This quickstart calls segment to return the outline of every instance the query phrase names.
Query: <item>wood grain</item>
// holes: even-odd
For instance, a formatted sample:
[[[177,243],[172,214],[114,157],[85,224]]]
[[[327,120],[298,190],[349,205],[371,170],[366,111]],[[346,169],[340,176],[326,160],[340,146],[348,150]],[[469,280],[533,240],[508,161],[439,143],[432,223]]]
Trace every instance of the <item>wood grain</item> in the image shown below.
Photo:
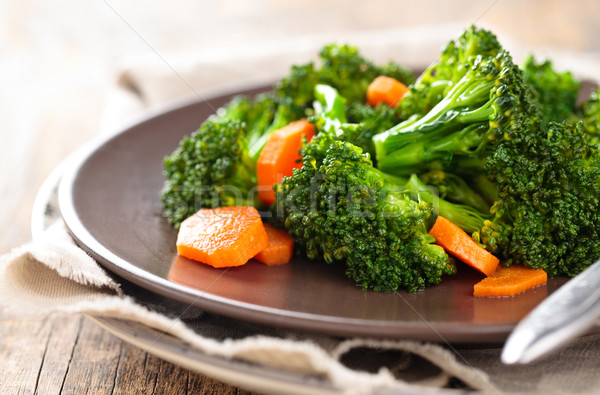
[[[86,318],[78,315],[68,316],[57,315],[37,320],[17,320],[5,319],[0,322],[0,393],[5,394],[185,394],[232,394],[249,395],[253,393],[223,383],[165,361],[150,354],[117,338]]]

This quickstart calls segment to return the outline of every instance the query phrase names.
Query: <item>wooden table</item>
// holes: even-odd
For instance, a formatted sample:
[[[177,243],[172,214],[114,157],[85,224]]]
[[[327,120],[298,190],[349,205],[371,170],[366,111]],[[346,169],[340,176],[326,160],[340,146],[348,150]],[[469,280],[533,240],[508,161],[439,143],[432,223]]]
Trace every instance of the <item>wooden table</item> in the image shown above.
[[[36,191],[50,171],[71,151],[97,133],[107,96],[106,87],[113,83],[113,71],[119,57],[137,52],[162,54],[170,50],[185,51],[228,47],[244,37],[248,42],[310,33],[364,30],[397,26],[400,20],[404,25],[458,21],[490,24],[520,40],[525,45],[556,45],[575,50],[600,51],[599,3],[594,1],[564,2],[556,0],[541,2],[533,0],[471,3],[466,0],[457,2],[410,2],[380,1],[372,3],[353,0],[344,3],[324,2],[315,14],[315,4],[301,1],[276,3],[265,0],[251,2],[229,1],[207,4],[186,0],[167,11],[157,3],[152,3],[139,13],[139,2],[128,1],[73,4],[59,6],[38,0],[29,2],[0,2],[0,137],[0,254],[29,240],[30,211]],[[0,315],[0,393],[22,394],[85,393],[103,394],[225,393],[248,393],[158,359],[116,338],[82,316],[51,317],[36,319],[13,319]]]

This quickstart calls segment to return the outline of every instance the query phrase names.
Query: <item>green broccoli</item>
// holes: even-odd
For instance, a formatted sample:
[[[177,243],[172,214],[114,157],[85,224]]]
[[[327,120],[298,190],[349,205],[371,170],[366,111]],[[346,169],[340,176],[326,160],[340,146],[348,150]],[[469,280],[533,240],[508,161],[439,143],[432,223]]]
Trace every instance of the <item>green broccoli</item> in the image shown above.
[[[263,94],[254,99],[242,96],[236,97],[203,123],[200,128],[189,136],[184,137],[175,151],[164,159],[164,173],[166,181],[160,194],[164,215],[177,229],[182,221],[202,207],[212,207],[238,205],[251,205],[260,208],[261,204],[254,194],[256,183],[256,162],[265,143],[271,132],[303,116],[305,111],[286,98],[280,98],[273,94]]]
[[[583,130],[585,131],[589,138],[590,143],[600,147],[600,89],[597,88],[593,91],[588,99],[581,106],[580,114],[575,117],[575,121],[579,120],[583,121]]]
[[[542,111],[542,123],[546,124],[551,121],[561,122],[569,119],[576,111],[576,107],[578,95],[581,86],[581,82],[573,77],[569,71],[560,73],[553,69],[552,61],[537,62],[534,57],[531,55],[526,58],[521,67],[525,81],[532,90],[537,104]]]
[[[406,192],[398,189],[404,182],[381,172],[373,166],[368,156],[358,147],[348,142],[336,140],[328,146],[317,144],[312,152],[326,148],[320,161],[308,152],[303,155],[303,168],[294,170],[293,176],[284,178],[277,193],[277,206],[283,216],[286,229],[310,259],[323,258],[327,263],[344,262],[347,276],[364,289],[372,289],[378,291],[394,291],[400,289],[415,291],[440,282],[443,276],[455,273],[455,266],[442,248],[434,244],[435,240],[428,234],[425,223],[432,213],[431,203],[413,201]]]
[[[502,142],[488,159],[486,169],[491,179],[498,187],[499,199],[495,205],[496,212],[512,224],[513,233],[507,255],[515,262],[521,262],[535,268],[542,267],[551,277],[560,274],[575,275],[600,258],[600,158],[597,147],[589,143],[581,122],[573,126],[566,123],[549,123],[548,128],[538,132],[535,139],[518,138]]]
[[[340,93],[350,104],[356,101],[364,102],[368,86],[378,75],[387,75],[396,79],[407,85],[415,80],[412,72],[400,65],[392,62],[382,65],[376,65],[361,55],[356,46],[335,43],[324,46],[319,53],[319,66],[311,62],[303,65],[297,65],[292,67],[289,74],[282,79],[276,86],[276,91],[279,96],[293,98],[295,104],[300,106],[311,107],[314,100],[314,87],[318,84],[325,84],[336,88]]]
[[[600,257],[600,227],[599,223],[600,165],[597,147],[586,131],[592,124],[594,101],[590,100],[585,107],[588,115],[582,123],[575,124],[548,122],[548,108],[560,105],[549,100],[550,87],[543,92],[531,87],[506,51],[501,50],[494,56],[476,55],[465,59],[462,68],[466,72],[445,91],[440,101],[425,115],[416,115],[373,138],[378,166],[384,172],[399,176],[436,170],[448,171],[473,181],[473,189],[493,202],[490,211],[491,218],[485,214],[486,227],[474,232],[475,238],[504,260],[505,264],[522,263],[534,268],[541,267],[551,276],[559,274],[575,275]],[[546,66],[540,67],[544,72],[536,81],[552,80],[563,85],[569,98],[563,110],[570,113],[573,107],[573,94],[578,88],[568,74],[558,75]],[[461,201],[461,197],[447,191],[445,199]],[[561,109],[555,109],[557,118]],[[457,68],[453,63],[448,69]]]
[[[255,204],[247,201],[250,191],[255,185],[254,164],[248,152],[248,144],[244,137],[244,124],[240,121],[215,119],[204,122],[198,131],[183,139],[177,149],[164,160],[164,173],[167,179],[160,194],[164,215],[177,229],[181,222],[202,207],[229,206],[239,204]]]
[[[483,213],[489,213],[490,209],[490,204],[462,178],[454,174],[440,170],[433,170],[420,175],[420,178],[424,184],[436,189],[440,197],[459,204],[463,204],[471,207]]]
[[[463,67],[466,71],[441,100],[428,113],[421,117],[414,117],[399,124],[388,130],[373,137],[378,167],[383,171],[398,175],[405,175],[430,169],[443,169],[461,173],[480,173],[489,151],[498,141],[513,139],[515,134],[519,134],[539,127],[539,109],[533,105],[530,91],[523,80],[521,71],[514,64],[510,55],[504,50],[494,57],[483,57],[479,55],[468,59]]]
[[[490,252],[503,257],[509,245],[512,231],[511,225],[499,220],[495,214],[490,212],[490,208],[484,205],[481,211],[470,205],[450,202],[446,200],[439,194],[439,190],[434,186],[427,184],[415,174],[412,174],[403,188],[410,193],[414,200],[427,202],[432,205],[435,216],[439,215],[447,219],[472,236],[474,240],[482,244]],[[453,178],[460,183],[451,187],[458,186],[465,189],[448,191],[460,196],[467,201],[477,201],[480,197],[458,177],[454,176],[446,179]],[[433,221],[426,226],[429,227],[433,226]]]
[[[456,82],[462,78],[469,68],[468,60],[477,56],[492,57],[496,56],[502,49],[495,35],[487,30],[471,26],[455,41],[450,41],[443,50],[438,60],[434,62],[419,76],[413,84],[409,86],[409,90],[397,106],[404,120],[414,116],[422,116],[437,104],[443,98]]]

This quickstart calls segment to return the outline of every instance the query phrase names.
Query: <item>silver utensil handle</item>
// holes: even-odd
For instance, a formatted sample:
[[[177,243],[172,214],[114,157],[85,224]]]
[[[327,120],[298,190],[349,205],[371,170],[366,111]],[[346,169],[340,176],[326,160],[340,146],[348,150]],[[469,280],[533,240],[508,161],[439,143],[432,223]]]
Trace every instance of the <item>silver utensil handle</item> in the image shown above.
[[[518,324],[509,337],[504,347],[501,358],[504,363],[527,363],[557,348],[573,338],[586,332],[597,320],[600,315],[600,260],[576,276],[547,298]]]

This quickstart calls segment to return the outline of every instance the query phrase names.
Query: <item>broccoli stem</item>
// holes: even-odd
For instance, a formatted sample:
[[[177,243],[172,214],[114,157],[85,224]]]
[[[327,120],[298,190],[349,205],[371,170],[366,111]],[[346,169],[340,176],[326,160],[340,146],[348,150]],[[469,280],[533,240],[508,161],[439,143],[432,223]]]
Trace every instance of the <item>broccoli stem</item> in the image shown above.
[[[432,205],[434,209],[434,213],[447,219],[455,224],[468,233],[479,232],[482,228],[486,220],[490,219],[490,217],[467,205],[451,203],[439,197],[435,188],[430,188],[421,181],[419,177],[413,174],[409,179],[406,185],[407,190],[411,192],[416,200],[420,201],[424,201]]]
[[[407,175],[419,168],[423,168],[423,164],[438,161],[448,162],[453,159],[454,153],[471,154],[474,148],[481,144],[489,126],[489,122],[495,111],[495,99],[490,99],[490,91],[495,83],[482,78],[474,78],[470,75],[462,78],[435,107],[420,119],[409,119],[378,135],[373,138],[376,152],[378,167],[386,172],[401,175]]]
[[[315,112],[322,115],[327,119],[336,121],[340,124],[347,122],[346,112],[345,107],[346,101],[344,97],[340,95],[336,89],[328,85],[322,84],[317,84],[314,91],[316,100],[314,104]]]

